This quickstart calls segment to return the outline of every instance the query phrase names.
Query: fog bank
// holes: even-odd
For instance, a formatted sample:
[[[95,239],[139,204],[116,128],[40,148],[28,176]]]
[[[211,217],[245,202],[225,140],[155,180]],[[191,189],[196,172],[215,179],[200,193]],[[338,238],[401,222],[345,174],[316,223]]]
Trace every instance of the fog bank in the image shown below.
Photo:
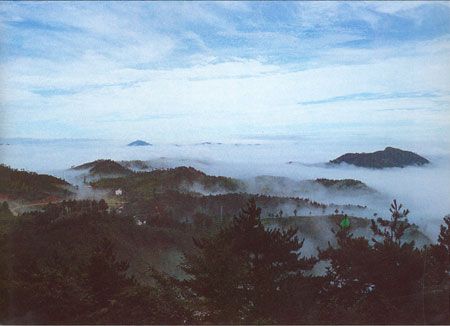
[[[33,140],[11,139],[2,141],[0,148],[0,161],[12,167],[60,176],[73,183],[73,175],[68,171],[70,167],[98,159],[131,160],[144,160],[153,168],[163,168],[181,166],[192,166],[208,174],[228,176],[246,180],[250,187],[252,178],[259,176],[278,176],[288,178],[285,185],[274,183],[268,194],[302,196],[324,203],[366,205],[371,215],[375,212],[382,216],[387,216],[390,202],[395,198],[411,211],[410,220],[417,224],[428,234],[434,238],[437,234],[440,222],[445,215],[450,213],[450,151],[446,144],[405,144],[401,147],[397,144],[377,142],[364,144],[353,141],[344,143],[331,140],[316,139],[274,140],[259,139],[224,143],[219,142],[187,144],[158,144],[142,147],[126,147],[127,141],[89,140]],[[426,166],[375,170],[346,165],[338,166],[327,166],[326,162],[347,152],[368,152],[381,149],[389,145],[399,147],[406,150],[412,150],[433,162]],[[364,182],[367,186],[376,190],[377,194],[339,193],[332,194],[322,189],[302,189],[297,183],[303,180],[313,180],[317,178],[340,179],[355,179]]]

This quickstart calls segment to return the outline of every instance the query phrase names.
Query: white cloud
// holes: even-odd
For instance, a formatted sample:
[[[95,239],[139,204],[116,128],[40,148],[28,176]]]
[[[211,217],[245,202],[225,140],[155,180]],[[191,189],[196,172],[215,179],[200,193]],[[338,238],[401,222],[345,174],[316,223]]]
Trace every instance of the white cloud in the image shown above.
[[[280,66],[245,59],[166,70],[145,69],[141,70],[123,68],[102,57],[88,57],[75,65],[62,65],[43,78],[42,73],[52,71],[46,67],[53,64],[43,61],[41,67],[29,70],[28,66],[37,63],[22,61],[17,64],[18,73],[10,70],[9,85],[17,85],[20,89],[5,95],[7,104],[20,108],[14,114],[18,120],[25,117],[32,108],[35,119],[53,119],[91,127],[95,131],[95,125],[105,130],[118,123],[101,123],[107,117],[116,117],[124,120],[121,130],[114,129],[114,136],[127,135],[138,129],[139,133],[152,128],[147,132],[158,133],[180,123],[189,128],[222,128],[223,133],[249,123],[275,127],[295,123],[300,125],[326,123],[381,123],[387,119],[406,119],[413,123],[430,125],[448,116],[447,111],[425,114],[419,111],[375,111],[381,109],[436,108],[435,99],[424,98],[371,100],[363,103],[348,100],[337,103],[329,103],[314,107],[302,106],[300,102],[325,99],[345,95],[368,92],[379,93],[436,92],[442,94],[450,94],[450,75],[440,73],[448,68],[448,56],[438,52],[432,63],[427,56],[394,58],[364,64],[346,65],[334,65],[298,71],[290,71]],[[42,96],[31,93],[26,90],[41,88],[73,88],[78,91],[74,94]],[[134,121],[126,123],[127,119],[138,119],[144,115],[173,114],[175,119]],[[87,84],[98,87],[82,88]],[[437,44],[427,44],[433,48]]]
[[[400,15],[406,12],[410,11],[427,4],[427,1],[367,1],[363,5],[378,12],[383,13],[395,15]],[[436,1],[435,3],[443,4],[447,3],[444,1]]]
[[[42,14],[46,18],[45,23],[57,27],[48,29],[16,29],[7,26],[7,32],[35,42],[24,42],[21,55],[8,57],[1,66],[2,100],[1,110],[5,112],[9,123],[5,135],[16,135],[27,131],[21,127],[25,122],[58,121],[85,131],[89,137],[105,136],[116,137],[147,132],[164,137],[195,137],[218,133],[225,137],[246,131],[252,125],[270,129],[297,126],[316,126],[340,123],[359,123],[367,127],[373,122],[375,127],[390,117],[428,128],[448,118],[448,111],[442,111],[449,104],[450,76],[441,72],[450,70],[450,43],[447,36],[421,41],[414,40],[401,42],[373,44],[369,47],[348,47],[341,43],[364,39],[365,35],[356,29],[332,30],[333,24],[357,17],[375,26],[381,13],[400,15],[421,6],[350,3],[321,2],[317,3],[299,3],[298,24],[306,29],[286,30],[291,22],[277,22],[282,28],[275,29],[269,24],[251,28],[233,21],[231,13],[252,14],[252,3],[184,3],[179,5],[134,3],[128,4],[100,4],[102,10],[94,10],[88,3],[52,4],[53,11],[39,3],[1,5],[11,21],[42,21]],[[362,103],[348,100],[309,107],[298,103],[361,93],[405,93],[409,92],[436,93],[441,97],[430,99],[422,98],[371,100]],[[208,26],[214,39],[209,39],[197,25]],[[40,130],[41,136],[51,137],[53,130]],[[437,109],[429,112],[418,110],[407,112],[408,108]],[[221,44],[222,38],[236,43]],[[167,132],[176,126],[177,133]],[[284,56],[292,59],[283,63]],[[226,14],[219,11],[224,5]],[[260,20],[254,17],[251,25]],[[307,29],[315,27],[314,34]]]

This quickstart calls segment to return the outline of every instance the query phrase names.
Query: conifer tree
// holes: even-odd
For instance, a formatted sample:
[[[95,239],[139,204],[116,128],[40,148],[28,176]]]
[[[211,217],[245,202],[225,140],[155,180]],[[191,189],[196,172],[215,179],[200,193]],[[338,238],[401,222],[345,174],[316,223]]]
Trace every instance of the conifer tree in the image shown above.
[[[196,295],[199,303],[206,314],[205,321],[209,322],[232,323],[252,323],[299,322],[298,315],[299,310],[292,307],[301,305],[300,298],[302,287],[307,288],[304,272],[311,269],[313,264],[312,259],[300,258],[298,254],[303,245],[303,241],[299,241],[296,235],[297,229],[290,229],[283,231],[276,229],[266,229],[260,219],[261,209],[257,208],[254,200],[250,200],[239,216],[234,218],[230,226],[221,230],[216,236],[194,241],[198,249],[198,254],[186,257],[184,269],[191,277],[186,283]]]
[[[394,242],[400,245],[401,238],[403,237],[404,233],[410,226],[407,217],[409,213],[409,209],[403,209],[402,211],[403,205],[401,204],[398,205],[396,200],[394,199],[389,210],[390,210],[391,214],[391,219],[387,220],[380,218],[371,221],[371,228],[375,236],[380,236],[386,241]],[[373,239],[374,243],[378,240]]]
[[[414,242],[406,242],[403,238],[405,232],[410,226],[406,218],[409,212],[394,200],[390,208],[391,216],[389,220],[380,218],[372,222],[371,228],[374,236],[371,242],[361,237],[354,238],[348,228],[343,228],[336,233],[337,246],[329,248],[319,253],[320,259],[330,263],[321,294],[324,322],[357,323],[410,323],[423,322],[422,302],[417,300],[417,295],[421,293],[423,285],[424,265],[422,252],[414,246]]]
[[[424,273],[426,273],[423,285],[424,289],[424,307],[423,309],[429,323],[446,324],[450,324],[450,299],[449,295],[450,287],[450,229],[450,216],[446,216],[440,228],[440,232],[438,236],[437,243],[424,248],[423,253],[426,268]]]
[[[440,226],[440,233],[438,237],[438,244],[446,251],[448,256],[450,253],[450,215],[445,217],[444,218],[444,222],[445,223]]]

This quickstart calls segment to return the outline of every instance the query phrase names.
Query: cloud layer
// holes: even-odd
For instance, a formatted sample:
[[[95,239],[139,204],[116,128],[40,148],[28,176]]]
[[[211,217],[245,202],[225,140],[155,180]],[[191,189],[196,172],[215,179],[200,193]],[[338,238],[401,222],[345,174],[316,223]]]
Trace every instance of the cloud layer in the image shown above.
[[[64,137],[119,138],[123,139],[146,138],[154,142],[218,140],[234,139],[247,135],[301,135],[367,139],[386,138],[416,141],[424,138],[437,143],[450,138],[450,6],[445,2],[276,2],[192,2],[170,3],[138,2],[58,2],[52,3],[0,3],[1,57],[0,73],[2,137],[24,137],[53,138]]]

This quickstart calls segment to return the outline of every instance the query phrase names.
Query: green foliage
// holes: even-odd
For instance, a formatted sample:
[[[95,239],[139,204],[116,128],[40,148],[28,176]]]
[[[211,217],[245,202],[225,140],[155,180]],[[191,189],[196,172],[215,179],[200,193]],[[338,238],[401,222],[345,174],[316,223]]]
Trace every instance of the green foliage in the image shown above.
[[[321,308],[319,316],[320,322],[329,323],[345,323],[345,321],[351,319],[356,311],[360,313],[365,311],[357,311],[362,307],[354,307],[357,303],[365,301],[366,297],[371,294],[372,286],[369,275],[370,271],[370,266],[374,266],[371,260],[375,258],[370,255],[370,247],[367,239],[361,237],[357,238],[352,238],[348,228],[342,228],[336,234],[337,245],[334,247],[330,246],[325,250],[319,252],[319,257],[322,261],[329,262],[329,267],[327,273],[324,277],[319,303]],[[351,322],[359,323],[360,319],[357,319]],[[362,318],[359,314],[356,318]]]
[[[437,244],[424,248],[423,255],[425,262],[426,273],[423,285],[425,289],[424,298],[424,309],[427,314],[435,317],[430,319],[430,323],[450,324],[450,299],[448,294],[450,291],[450,253],[449,249],[450,239],[450,216],[446,216],[441,226]]]
[[[187,255],[184,269],[191,277],[186,283],[198,297],[198,303],[204,310],[205,322],[235,323],[250,323],[263,322],[268,323],[288,321],[292,316],[287,313],[292,306],[302,304],[296,300],[303,295],[299,292],[293,292],[306,284],[304,273],[312,268],[313,260],[301,258],[297,255],[303,244],[295,235],[298,230],[292,229],[281,231],[277,229],[269,230],[265,229],[260,220],[260,209],[256,207],[255,201],[251,200],[229,227],[222,229],[217,235],[195,241],[200,253],[196,255]]]
[[[350,221],[347,215],[344,215],[344,217],[341,222],[340,225],[341,228],[349,228],[350,226]]]
[[[208,202],[194,201],[191,206],[196,209],[192,221],[184,223],[176,211],[157,195],[153,204],[158,204],[160,211],[149,212],[148,224],[138,226],[134,218],[118,215],[108,207],[105,201],[68,201],[47,205],[43,211],[13,216],[6,203],[0,205],[0,220],[3,231],[0,236],[0,322],[12,324],[153,324],[213,323],[244,324],[398,324],[449,323],[448,295],[449,287],[449,237],[450,217],[445,217],[437,243],[421,249],[403,239],[410,227],[406,219],[409,212],[393,201],[390,220],[379,219],[372,223],[373,240],[353,236],[352,230],[368,226],[368,221],[352,217],[352,224],[335,232],[336,243],[320,250],[317,259],[299,255],[306,250],[297,236],[299,230],[288,227],[295,224],[307,230],[315,226],[314,217],[280,218],[270,220],[271,226],[264,226],[255,200],[249,202],[237,218],[220,220],[205,213]],[[186,254],[182,267],[186,274],[173,277],[155,268],[154,253],[159,253],[161,261],[168,263],[174,249]],[[338,225],[343,215],[333,215],[329,220]],[[177,193],[170,199],[185,198],[187,206],[191,197],[180,197]],[[258,202],[266,204],[266,197],[257,197]],[[272,228],[275,222],[284,230]],[[321,274],[319,266],[326,267],[326,271]],[[310,222],[297,224],[301,218]],[[229,201],[243,198],[230,196]]]
[[[426,260],[427,266],[427,271],[428,275],[427,282],[433,286],[437,286],[442,285],[443,281],[449,278],[450,270],[450,216],[446,216],[440,228],[440,235],[439,233],[437,244],[432,245],[424,250],[424,255]]]
[[[43,212],[35,212],[23,215],[2,244],[1,249],[1,260],[8,268],[1,270],[0,305],[2,309],[1,320],[8,323],[59,324],[86,323],[90,324],[97,323],[114,324],[118,323],[141,324],[182,323],[190,318],[189,312],[178,303],[179,297],[171,288],[160,286],[156,279],[152,285],[141,283],[129,274],[129,263],[118,259],[116,255],[115,244],[126,245],[115,238],[118,234],[127,233],[134,228],[133,238],[139,237],[138,228],[130,224],[131,220],[109,213],[106,203],[91,201],[70,201],[59,204],[48,205]]]
[[[431,290],[429,286],[438,279],[443,280],[442,267],[438,262],[443,259],[433,254],[427,264],[427,249],[421,250],[415,247],[413,242],[407,242],[402,239],[405,230],[410,226],[406,218],[409,210],[401,210],[403,205],[397,205],[395,199],[391,207],[391,220],[386,220],[379,218],[376,223],[372,220],[372,230],[375,237],[381,237],[383,241],[373,239],[371,244],[367,239],[360,237],[354,238],[347,227],[336,232],[337,245],[320,251],[319,256],[322,261],[330,263],[329,268],[323,280],[323,284],[319,302],[322,309],[319,315],[322,323],[354,323],[367,324],[426,323],[436,316],[427,307],[441,295]]]

